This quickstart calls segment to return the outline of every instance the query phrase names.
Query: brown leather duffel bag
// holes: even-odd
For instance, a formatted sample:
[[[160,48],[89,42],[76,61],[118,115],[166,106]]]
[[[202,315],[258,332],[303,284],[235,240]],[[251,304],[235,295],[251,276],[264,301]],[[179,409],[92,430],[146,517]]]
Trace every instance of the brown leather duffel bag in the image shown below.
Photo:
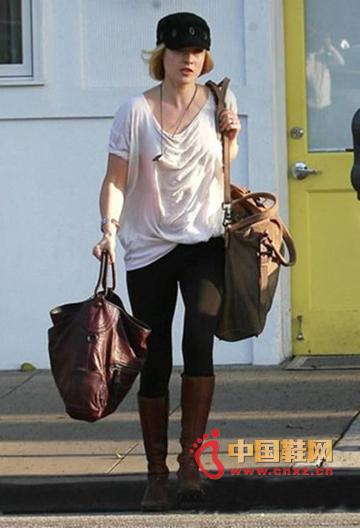
[[[108,251],[103,251],[102,256],[99,277],[93,296],[85,301],[59,306],[49,311],[53,325],[48,331],[48,346],[52,373],[68,414],[75,419],[93,422],[114,412],[129,391],[142,368],[147,356],[146,342],[151,330],[146,324],[127,313],[121,300],[114,292],[116,282],[115,275],[115,267],[112,262],[112,273],[113,283],[112,288],[107,287]],[[102,282],[103,291],[97,292]]]
[[[226,252],[225,269],[225,292],[215,335],[221,340],[236,341],[259,335],[263,331],[268,313],[272,304],[278,282],[280,266],[293,266],[296,261],[296,252],[291,236],[278,214],[278,204],[276,196],[267,192],[252,193],[249,189],[230,184],[230,162],[229,139],[226,133],[222,134],[224,180],[224,235]],[[226,78],[218,85],[212,82],[206,83],[214,93],[217,103],[217,114],[225,107],[225,96],[230,80]],[[284,259],[284,246],[288,248],[289,260]]]

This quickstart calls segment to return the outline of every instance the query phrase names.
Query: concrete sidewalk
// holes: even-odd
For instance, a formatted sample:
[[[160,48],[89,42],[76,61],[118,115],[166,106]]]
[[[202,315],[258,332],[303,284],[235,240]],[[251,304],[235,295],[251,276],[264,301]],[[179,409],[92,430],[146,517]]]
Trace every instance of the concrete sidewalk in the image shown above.
[[[360,420],[357,416],[360,410],[360,370],[286,370],[287,361],[277,366],[240,366],[216,367],[216,388],[207,430],[209,437],[213,428],[219,429],[219,458],[225,468],[224,476],[215,481],[202,474],[210,501],[201,508],[231,509],[261,507],[266,505],[293,504],[299,486],[308,490],[322,488],[328,501],[330,487],[337,499],[352,502],[351,493],[345,491],[350,483],[355,503],[359,497],[360,469]],[[50,511],[109,511],[138,509],[146,478],[146,466],[136,402],[137,382],[116,413],[94,424],[79,422],[68,417],[49,371],[38,371],[34,373],[0,372],[0,512]],[[331,439],[334,446],[332,462],[322,461],[322,468],[333,468],[334,476],[314,474],[319,463],[274,462],[256,463],[253,457],[247,457],[243,464],[228,454],[228,444],[237,443],[239,438],[253,445],[259,439]],[[173,492],[176,496],[176,457],[179,451],[180,417],[180,368],[174,367],[170,388],[169,452],[168,462],[172,475]],[[258,475],[234,476],[229,472],[233,467],[252,468],[267,467],[269,472],[276,467],[307,467],[312,475]],[[204,467],[212,473],[216,472],[211,449],[206,449],[201,458]],[[314,499],[315,491],[308,497]]]

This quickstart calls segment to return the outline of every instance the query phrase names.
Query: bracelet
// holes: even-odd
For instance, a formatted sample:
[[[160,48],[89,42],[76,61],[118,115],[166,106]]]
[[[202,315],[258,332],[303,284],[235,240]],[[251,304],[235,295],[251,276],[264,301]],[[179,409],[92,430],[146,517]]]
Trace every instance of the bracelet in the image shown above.
[[[112,223],[116,226],[116,230],[118,233],[120,226],[120,224],[116,219],[112,218],[102,218],[101,221],[100,228],[102,232],[104,232],[103,229],[104,225],[105,225],[108,223]]]

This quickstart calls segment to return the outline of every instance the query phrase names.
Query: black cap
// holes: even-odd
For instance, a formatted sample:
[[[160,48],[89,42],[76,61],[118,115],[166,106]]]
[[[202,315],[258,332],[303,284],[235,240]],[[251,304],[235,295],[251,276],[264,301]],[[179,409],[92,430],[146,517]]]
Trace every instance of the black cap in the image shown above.
[[[156,45],[164,43],[167,48],[174,50],[189,46],[198,47],[204,49],[209,50],[211,41],[210,36],[210,29],[205,20],[194,13],[180,12],[166,16],[159,21],[157,27],[157,38]]]

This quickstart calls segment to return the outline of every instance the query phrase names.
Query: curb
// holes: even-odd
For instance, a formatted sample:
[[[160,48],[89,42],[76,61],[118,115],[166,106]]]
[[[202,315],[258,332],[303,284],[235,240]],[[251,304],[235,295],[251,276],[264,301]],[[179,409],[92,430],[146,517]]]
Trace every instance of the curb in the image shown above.
[[[205,479],[203,482],[207,500],[185,509],[197,510],[203,513],[218,512],[222,513],[239,512],[259,510],[264,511],[310,509],[334,509],[345,508],[349,510],[360,510],[360,469],[333,469],[333,475],[249,476],[225,476],[218,480]],[[59,476],[49,477],[0,477],[0,511],[4,514],[57,513],[132,512],[140,511],[140,504],[146,483],[146,475],[128,474],[120,476],[98,475],[86,477],[77,475],[63,477]],[[177,479],[175,474],[170,476],[170,486],[172,501],[172,512],[180,509],[176,501]]]

